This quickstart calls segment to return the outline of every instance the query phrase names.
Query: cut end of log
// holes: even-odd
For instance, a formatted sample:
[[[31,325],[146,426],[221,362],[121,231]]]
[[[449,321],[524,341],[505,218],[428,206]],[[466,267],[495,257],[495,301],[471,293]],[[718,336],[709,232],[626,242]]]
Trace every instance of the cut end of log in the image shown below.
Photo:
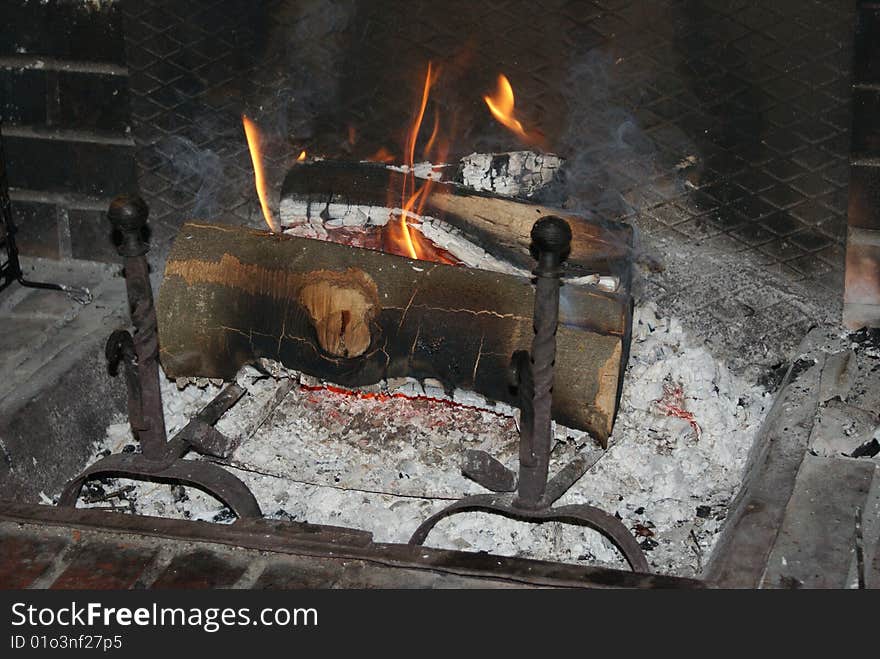
[[[377,286],[371,277],[361,270],[350,268],[344,272],[316,271],[309,274],[310,282],[302,287],[297,300],[307,311],[316,331],[319,344],[324,351],[337,357],[354,358],[363,355],[371,344],[371,323],[380,310]]]

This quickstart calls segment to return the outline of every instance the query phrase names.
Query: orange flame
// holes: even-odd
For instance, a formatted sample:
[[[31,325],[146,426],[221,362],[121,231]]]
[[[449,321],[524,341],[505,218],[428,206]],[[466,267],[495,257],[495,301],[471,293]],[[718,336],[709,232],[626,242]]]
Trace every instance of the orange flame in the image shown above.
[[[305,161],[307,154],[306,150],[302,150],[296,160],[299,162]]]
[[[418,231],[411,228],[407,220],[410,215],[418,216],[422,214],[425,205],[429,197],[433,182],[430,178],[417,187],[414,166],[417,139],[424,119],[431,88],[435,83],[439,74],[429,61],[423,86],[420,102],[406,139],[405,163],[406,169],[403,176],[399,197],[400,219],[396,224],[390,223],[385,237],[390,241],[391,252],[398,247],[406,257],[452,264],[457,262],[449,254],[436,247]],[[431,153],[439,141],[439,115],[435,114],[434,124],[431,136],[423,150],[423,155],[427,160],[433,155],[435,163],[445,159],[445,149],[439,149]],[[395,203],[393,191],[389,191],[392,195],[390,204]]]
[[[267,192],[260,148],[260,136],[255,124],[246,115],[242,115],[242,120],[254,171],[255,186],[264,218],[270,230],[274,233],[281,233],[281,228],[272,214],[267,201]]]
[[[515,98],[511,84],[505,75],[500,74],[498,80],[498,87],[494,95],[482,97],[494,118],[500,123],[506,127],[528,144],[535,144],[541,141],[540,136],[528,133],[515,115]]]
[[[401,235],[407,252],[411,258],[418,259],[422,254],[416,247],[418,240],[414,238],[407,221],[407,216],[416,206],[420,198],[426,198],[430,185],[430,181],[426,181],[421,188],[416,189],[416,182],[413,170],[416,143],[424,116],[431,88],[434,81],[432,74],[432,63],[429,61],[423,87],[420,105],[415,119],[407,137],[406,148],[406,158],[405,165],[409,168],[405,174],[402,188],[401,203],[400,207],[403,211],[400,218]],[[424,203],[423,200],[414,214],[418,214]]]
[[[439,133],[439,112],[434,112],[434,123],[431,135],[423,150],[422,158],[428,159]]]

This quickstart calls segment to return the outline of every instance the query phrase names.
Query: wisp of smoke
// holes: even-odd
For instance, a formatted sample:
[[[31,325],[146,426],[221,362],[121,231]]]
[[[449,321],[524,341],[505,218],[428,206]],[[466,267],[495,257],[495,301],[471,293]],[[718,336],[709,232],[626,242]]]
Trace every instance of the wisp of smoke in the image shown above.
[[[192,140],[177,135],[166,137],[156,143],[155,149],[167,161],[168,167],[163,171],[175,174],[175,179],[171,181],[173,189],[189,193],[195,190],[192,213],[193,217],[207,219],[215,217],[221,210],[221,191],[224,187],[226,180],[220,155],[207,148],[200,148]]]
[[[674,171],[665,172],[658,159],[658,149],[650,137],[641,130],[636,116],[622,105],[624,84],[633,85],[633,80],[618,80],[614,73],[615,64],[610,54],[594,49],[572,63],[567,85],[568,125],[562,140],[562,149],[567,157],[565,172],[566,206],[576,212],[593,214],[611,218],[627,215],[639,209],[639,200],[645,198],[644,191],[651,190],[650,198],[656,200],[666,194],[664,186],[657,186],[658,179],[676,176]],[[649,83],[647,73],[643,84]]]

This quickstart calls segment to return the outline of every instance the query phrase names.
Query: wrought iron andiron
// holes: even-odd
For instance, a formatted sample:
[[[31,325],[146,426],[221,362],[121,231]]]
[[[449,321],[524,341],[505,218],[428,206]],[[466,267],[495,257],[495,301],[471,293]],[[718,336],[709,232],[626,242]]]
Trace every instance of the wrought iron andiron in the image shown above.
[[[575,458],[548,481],[548,471],[552,437],[551,410],[562,264],[569,253],[572,233],[569,225],[560,218],[547,215],[536,222],[531,233],[533,247],[538,263],[533,273],[537,277],[534,313],[534,336],[531,354],[520,350],[513,355],[512,370],[518,390],[521,408],[519,477],[486,452],[471,450],[465,454],[463,474],[497,494],[469,496],[459,500],[423,522],[410,539],[410,544],[422,545],[435,525],[444,518],[464,512],[485,512],[532,523],[558,522],[589,527],[604,535],[616,546],[634,571],[649,572],[647,560],[632,534],[616,517],[590,505],[571,505],[552,507],[588,470],[591,463],[585,455]]]
[[[135,331],[115,330],[107,342],[106,352],[112,373],[123,363],[128,394],[128,411],[131,428],[141,447],[141,453],[123,453],[105,456],[68,483],[60,498],[59,506],[75,506],[83,485],[92,477],[111,476],[194,486],[221,500],[239,517],[261,517],[261,511],[254,496],[243,482],[216,464],[200,460],[184,460],[183,456],[191,450],[206,455],[225,458],[235,449],[233,442],[213,427],[223,414],[244,395],[245,390],[235,384],[228,386],[192,420],[168,442],[166,433],[159,378],[157,320],[145,254],[150,250],[143,237],[149,211],[143,199],[124,195],[112,200],[107,216],[122,238],[118,251],[123,258],[130,314]]]

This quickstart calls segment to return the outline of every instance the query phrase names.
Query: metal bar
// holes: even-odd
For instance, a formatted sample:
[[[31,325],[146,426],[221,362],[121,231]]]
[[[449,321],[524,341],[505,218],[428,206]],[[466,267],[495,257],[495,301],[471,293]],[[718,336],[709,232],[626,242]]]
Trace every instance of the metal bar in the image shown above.
[[[521,436],[520,469],[518,495],[514,505],[526,508],[535,508],[541,505],[547,482],[552,433],[551,405],[556,351],[556,334],[559,312],[559,295],[562,263],[569,252],[572,234],[569,225],[562,218],[547,216],[535,223],[532,230],[532,241],[538,256],[538,265],[534,272],[537,278],[534,313],[534,337],[532,345],[530,370],[532,384],[530,429],[525,423],[520,427],[528,431]]]
[[[579,454],[555,474],[549,481],[546,488],[543,502],[546,506],[550,506],[567,492],[605,453],[601,450],[597,450]]]
[[[636,540],[619,519],[597,508],[586,505],[572,505],[555,508],[546,508],[527,510],[516,505],[512,495],[499,495],[492,494],[470,496],[455,502],[429,518],[419,526],[408,543],[415,545],[422,545],[435,525],[443,519],[458,514],[469,512],[485,512],[521,521],[535,523],[558,522],[592,528],[611,541],[634,571],[647,573],[650,569],[646,559]]]
[[[158,326],[149,275],[149,266],[145,255],[150,250],[143,237],[149,210],[141,198],[122,195],[113,200],[108,211],[108,218],[123,238],[117,249],[124,258],[124,269],[130,313],[135,330],[133,337],[135,350],[138,358],[138,377],[140,385],[143,428],[137,432],[144,456],[150,460],[160,460],[167,452],[167,439],[159,380],[158,345]]]
[[[256,499],[244,483],[232,474],[216,464],[200,460],[176,460],[169,464],[148,461],[143,455],[122,453],[104,457],[67,484],[59,499],[59,506],[74,507],[82,487],[86,481],[96,477],[119,477],[187,485],[196,487],[217,498],[230,508],[239,518],[246,517],[260,518],[262,514]]]
[[[485,553],[467,552],[401,544],[358,542],[356,546],[345,536],[340,537],[340,531],[357,534],[355,530],[276,520],[257,520],[243,519],[231,525],[120,514],[86,509],[64,509],[0,500],[0,521],[76,529],[93,532],[130,534],[134,536],[211,543],[294,555],[313,556],[323,560],[363,560],[380,565],[430,570],[443,573],[474,576],[539,586],[589,588],[705,588],[707,584],[698,580],[664,575],[636,573],[600,567],[575,565]]]
[[[237,447],[238,442],[225,436],[213,427],[225,413],[247,393],[246,389],[234,383],[227,386],[174,436],[169,442],[169,453],[181,458],[191,448],[201,454],[227,459]]]

